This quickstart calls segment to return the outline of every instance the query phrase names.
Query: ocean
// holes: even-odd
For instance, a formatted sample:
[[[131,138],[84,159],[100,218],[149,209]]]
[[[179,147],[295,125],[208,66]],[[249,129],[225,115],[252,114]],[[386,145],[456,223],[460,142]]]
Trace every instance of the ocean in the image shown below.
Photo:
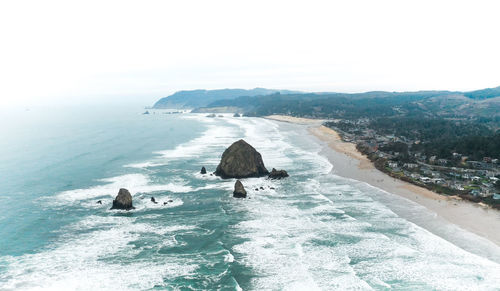
[[[497,262],[466,250],[397,214],[389,204],[405,202],[379,195],[376,188],[332,174],[332,169],[343,167],[331,163],[321,155],[322,145],[308,134],[305,127],[257,118],[224,116],[210,119],[203,114],[166,114],[160,110],[144,116],[143,109],[135,107],[69,107],[2,110],[0,116],[0,290],[257,290],[500,290],[500,266]],[[209,173],[214,171],[225,148],[242,137],[262,154],[266,168],[286,169],[291,176],[283,181],[254,178],[241,180],[248,192],[248,199],[232,198],[234,179],[223,180],[210,174],[199,174],[203,165]],[[120,187],[131,191],[136,209],[131,211],[108,210]]]

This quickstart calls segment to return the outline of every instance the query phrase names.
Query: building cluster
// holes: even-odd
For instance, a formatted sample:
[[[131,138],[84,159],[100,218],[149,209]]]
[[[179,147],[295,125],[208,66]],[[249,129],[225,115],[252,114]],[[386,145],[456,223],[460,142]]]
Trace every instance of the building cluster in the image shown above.
[[[427,156],[420,151],[412,151],[412,145],[421,143],[422,141],[392,134],[379,134],[374,130],[366,127],[368,120],[347,121],[343,120],[342,123],[331,123],[327,125],[338,131],[344,141],[355,143],[363,149],[364,153],[381,158],[386,161],[384,170],[393,176],[401,178],[406,181],[448,194],[464,194],[484,199],[500,200],[499,182],[500,174],[500,162],[497,158],[485,157],[479,161],[471,160],[460,153],[452,153],[452,158],[445,159],[438,156]],[[400,152],[390,147],[396,143],[405,146],[406,152]]]

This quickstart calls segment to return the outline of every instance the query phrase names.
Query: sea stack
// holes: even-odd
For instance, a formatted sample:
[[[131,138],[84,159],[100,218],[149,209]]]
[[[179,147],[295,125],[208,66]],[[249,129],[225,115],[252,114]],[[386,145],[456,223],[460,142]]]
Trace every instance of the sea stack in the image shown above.
[[[206,173],[206,168],[203,166],[201,169],[200,173],[202,174],[206,174],[207,172]]]
[[[287,172],[284,170],[276,170],[274,167],[271,172],[268,176],[268,178],[273,179],[281,179],[289,176]]]
[[[241,139],[233,144],[223,152],[221,161],[216,170],[215,174],[223,179],[230,178],[236,178],[259,177],[264,176],[269,174],[268,170],[265,168],[261,154],[256,151],[253,147]]]
[[[127,210],[134,209],[133,205],[132,204],[132,197],[130,193],[127,189],[121,188],[118,193],[118,194],[113,202],[111,209],[120,209]]]
[[[243,185],[240,180],[237,180],[235,184],[233,193],[233,197],[238,198],[246,198],[247,194],[246,190],[245,190]]]

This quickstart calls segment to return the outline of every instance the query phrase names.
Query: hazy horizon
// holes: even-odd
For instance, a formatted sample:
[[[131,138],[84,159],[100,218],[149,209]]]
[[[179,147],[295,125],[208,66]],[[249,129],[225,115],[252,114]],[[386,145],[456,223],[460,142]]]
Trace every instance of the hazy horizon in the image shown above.
[[[257,87],[318,92],[323,91],[347,92],[443,90],[466,91],[499,86],[500,66],[500,40],[495,37],[500,21],[496,14],[500,5],[494,1],[439,1],[421,1],[414,3],[398,1],[350,1],[346,3],[338,1],[278,1],[274,2],[254,1],[250,3],[230,1],[151,2],[138,4],[124,1],[71,3],[59,1],[0,3],[1,34],[5,45],[0,48],[1,70],[0,106],[13,105],[31,106],[47,104],[113,104],[127,102],[148,105],[179,90],[235,88],[251,89]]]

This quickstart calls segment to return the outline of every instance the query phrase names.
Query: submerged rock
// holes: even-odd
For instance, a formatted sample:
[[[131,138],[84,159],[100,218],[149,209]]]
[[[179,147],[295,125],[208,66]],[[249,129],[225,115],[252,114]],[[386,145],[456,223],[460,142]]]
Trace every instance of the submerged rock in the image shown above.
[[[234,113],[233,117],[241,117],[239,113]]]
[[[269,174],[268,170],[265,168],[261,154],[256,151],[253,147],[241,139],[233,144],[223,152],[221,161],[216,170],[215,174],[223,178],[236,178],[259,177],[264,176]]]
[[[118,193],[118,194],[113,202],[111,209],[122,209],[126,210],[135,209],[132,204],[132,197],[130,193],[127,189],[121,188]]]
[[[153,196],[152,198],[151,196],[151,202],[155,203],[156,205],[158,203]]]
[[[205,167],[203,166],[201,169],[200,173],[202,174],[206,174],[207,172]]]
[[[95,203],[100,204],[102,204],[102,202],[103,201],[99,200]]]
[[[146,111],[142,114],[145,115],[149,115],[150,114],[149,111]]]
[[[235,184],[233,193],[233,197],[238,198],[246,198],[247,194],[246,190],[245,190],[243,185],[240,180],[237,180]]]
[[[287,177],[289,177],[288,173],[284,170],[276,170],[274,167],[271,172],[270,174],[269,172],[268,178],[273,179],[281,179]]]

